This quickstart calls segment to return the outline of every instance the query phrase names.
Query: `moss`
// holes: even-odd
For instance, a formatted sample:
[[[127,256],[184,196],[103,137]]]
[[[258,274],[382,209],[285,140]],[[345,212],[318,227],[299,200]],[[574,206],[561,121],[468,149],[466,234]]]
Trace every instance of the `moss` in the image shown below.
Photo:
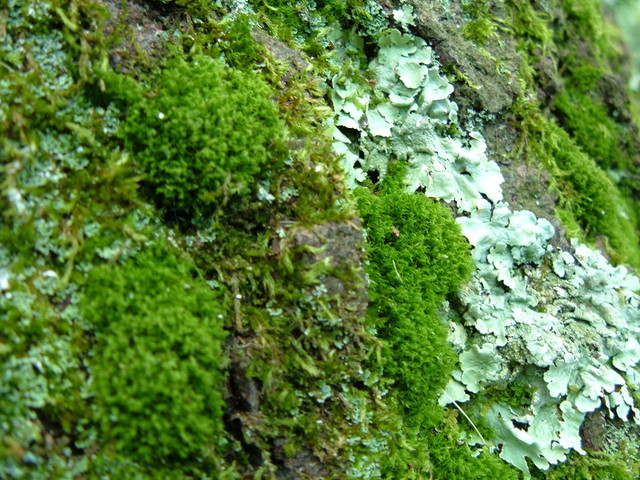
[[[314,16],[321,18],[327,25],[338,21],[346,27],[353,26],[354,22],[370,19],[371,15],[367,10],[368,4],[367,0],[349,0],[345,1],[331,0],[320,0],[313,2],[304,1],[296,4],[283,0],[258,0],[253,3],[257,9],[264,11],[269,17],[278,22],[289,26],[291,33],[295,35],[303,35],[307,33],[309,17]]]
[[[100,442],[107,451],[113,449],[116,454],[148,465],[158,462],[169,463],[179,461],[186,467],[185,460],[203,455],[208,445],[214,444],[221,429],[222,404],[221,343],[224,337],[221,326],[224,309],[214,293],[202,280],[194,276],[192,263],[167,246],[151,245],[118,268],[110,265],[95,268],[90,272],[80,305],[82,316],[93,325],[96,338],[91,364],[94,419],[100,427]]]
[[[7,96],[0,109],[2,172],[1,267],[11,281],[3,290],[0,311],[3,327],[3,342],[10,338],[11,348],[2,352],[2,377],[8,380],[1,396],[12,404],[2,404],[2,411],[9,415],[1,420],[0,477],[46,479],[86,475],[90,463],[85,453],[91,429],[86,358],[90,351],[91,329],[77,311],[82,278],[94,259],[106,256],[126,256],[148,232],[144,219],[149,209],[136,198],[137,179],[114,134],[122,114],[115,106],[96,102],[94,96],[86,94],[103,72],[106,42],[101,32],[105,9],[90,2],[41,2],[37,4],[11,1],[4,4],[0,13],[4,40],[1,49],[0,87]]]
[[[481,47],[487,43],[492,38],[498,38],[498,33],[501,21],[490,13],[491,3],[484,0],[473,0],[471,1],[463,2],[462,5],[465,14],[471,19],[462,27],[463,35],[474,42]]]
[[[491,405],[496,403],[504,405],[508,405],[515,408],[530,404],[535,391],[532,387],[522,382],[515,382],[511,383],[505,387],[490,387],[477,396],[480,404],[486,408],[486,405]]]
[[[560,0],[560,5],[565,16],[566,16],[563,28],[557,33],[557,41],[571,41],[571,48],[575,48],[579,45],[585,46],[590,50],[590,54],[598,61],[609,63],[615,60],[622,53],[614,49],[605,25],[603,11],[603,4],[601,0],[588,0],[584,1],[570,0]]]
[[[269,58],[266,48],[254,40],[251,32],[253,27],[252,20],[248,15],[241,15],[232,22],[226,23],[211,23],[213,32],[209,33],[202,38],[205,42],[203,50],[209,55],[214,58],[222,57],[232,67],[249,72],[254,76],[256,68],[260,65],[264,65]]]
[[[540,6],[539,2],[520,2],[513,0],[508,0],[506,4],[509,13],[508,22],[509,25],[521,43],[520,50],[531,50],[536,45],[544,50],[548,50],[552,46],[553,38],[553,31],[550,24],[551,16],[550,7],[545,8]]]
[[[370,291],[371,303],[367,317],[376,327],[380,337],[388,342],[386,372],[393,379],[407,409],[407,414],[418,422],[432,423],[436,397],[444,386],[455,362],[455,355],[447,340],[447,326],[434,313],[447,294],[455,290],[471,273],[472,265],[469,245],[448,210],[423,195],[405,193],[401,185],[388,180],[377,195],[363,188],[357,191],[358,205],[367,235],[369,264],[367,271],[371,284]]]
[[[433,465],[433,476],[428,478],[459,480],[473,479],[478,480],[489,480],[498,478],[506,480],[514,480],[522,478],[520,472],[500,459],[496,454],[486,450],[472,450],[467,444],[461,444],[460,439],[464,436],[463,431],[458,424],[460,420],[457,410],[450,410],[446,414],[442,423],[438,430],[438,435],[430,435],[423,440],[430,444],[430,458]],[[477,426],[482,427],[479,421]],[[490,433],[485,431],[484,435]]]
[[[555,104],[562,122],[568,132],[572,134],[585,153],[595,160],[599,167],[606,170],[611,169],[626,169],[631,167],[631,157],[626,155],[623,145],[632,143],[628,132],[612,120],[602,102],[592,99],[589,95],[568,91],[564,91],[555,100]]]
[[[358,192],[370,243],[371,308],[364,319],[364,284],[359,262],[358,222],[325,130],[322,93],[313,79],[301,72],[291,74],[250,38],[250,19],[218,23],[209,2],[161,2],[184,13],[180,41],[159,75],[146,76],[143,83],[110,71],[98,21],[105,14],[83,2],[58,2],[62,15],[53,10],[9,31],[12,42],[2,49],[2,88],[10,92],[2,109],[4,172],[2,191],[1,267],[9,269],[12,298],[0,298],[2,319],[12,343],[0,343],[3,372],[2,417],[1,471],[17,477],[53,478],[73,475],[118,478],[232,478],[312,476],[327,478],[516,478],[515,471],[493,455],[460,445],[461,429],[454,414],[439,409],[434,402],[456,359],[445,340],[446,328],[434,312],[447,293],[458,287],[469,267],[468,246],[447,211],[423,195],[406,195],[391,178],[375,192]],[[326,54],[311,26],[337,21],[360,29],[375,23],[374,2],[333,2],[264,4],[256,17],[293,40],[304,40],[306,51]],[[566,213],[582,225],[595,210],[578,200],[565,203]],[[168,234],[160,219],[189,228],[171,233],[172,247],[161,239]],[[605,188],[597,179],[572,182],[587,191]],[[229,392],[226,423],[221,423],[222,390]],[[13,1],[11,15],[26,18],[22,3]],[[221,314],[229,335],[222,354]],[[115,134],[125,115],[124,143]],[[545,149],[563,135],[543,137]],[[43,38],[29,34],[43,26]],[[161,213],[144,203],[152,198]],[[222,388],[221,366],[229,377]],[[353,242],[346,253],[337,244]],[[545,16],[536,10],[534,21]]]
[[[608,250],[616,262],[627,262],[632,265],[640,265],[640,250],[638,246],[636,228],[637,222],[633,208],[604,172],[597,165],[594,160],[583,152],[566,131],[554,123],[532,113],[522,125],[528,139],[528,148],[551,173],[555,180],[556,186],[562,193],[560,206],[562,214],[569,226],[579,224],[587,240],[595,241],[597,235],[608,238]]]
[[[625,453],[621,453],[614,455],[607,454],[602,452],[589,452],[589,456],[581,456],[577,454],[570,455],[567,461],[551,468],[547,471],[537,470],[533,472],[532,478],[539,480],[564,480],[568,479],[577,480],[629,480],[636,479],[640,473],[640,467],[635,459],[629,459]],[[627,460],[632,460],[630,465]]]
[[[629,125],[622,122],[618,111],[612,105],[613,92],[603,87],[606,75],[619,61],[620,54],[613,46],[602,18],[600,1],[578,2],[563,0],[535,7],[531,3],[509,2],[510,20],[524,60],[520,75],[521,81],[529,90],[529,98],[536,98],[540,91],[550,92],[554,97],[543,96],[538,100],[519,100],[513,108],[528,160],[541,162],[551,172],[553,185],[560,197],[556,212],[566,226],[568,234],[584,241],[603,244],[614,262],[625,262],[634,266],[640,265],[640,250],[638,246],[638,208],[632,179],[637,176],[637,166],[633,165],[634,141]],[[555,85],[547,85],[548,79],[536,67],[541,62],[550,60],[556,65]],[[609,175],[610,171],[616,171],[616,178]]]
[[[374,478],[384,460],[386,448],[400,429],[401,417],[393,402],[388,402],[375,357],[379,342],[365,327],[362,303],[366,301],[362,272],[358,262],[360,237],[352,201],[346,194],[337,160],[330,151],[330,140],[323,122],[326,117],[324,102],[318,95],[317,83],[303,73],[288,74],[292,81],[281,81],[284,68],[268,56],[263,60],[267,68],[254,71],[251,78],[261,76],[273,84],[274,107],[290,133],[285,170],[276,163],[265,164],[262,173],[269,176],[272,196],[251,204],[250,195],[236,195],[213,225],[203,222],[187,236],[177,235],[176,242],[193,256],[209,282],[225,286],[232,313],[224,321],[231,334],[224,349],[229,363],[229,402],[223,456],[236,462],[238,472],[249,479],[255,475],[320,475],[324,478]],[[208,52],[208,43],[196,38],[193,44]],[[257,214],[262,222],[247,218]]]
[[[127,144],[145,174],[145,190],[161,209],[182,219],[197,218],[215,213],[219,207],[252,194],[255,198],[261,185],[268,192],[270,173],[284,164],[284,128],[278,116],[277,108],[271,100],[273,93],[264,82],[232,69],[226,69],[223,64],[204,56],[196,56],[189,61],[179,58],[170,61],[164,68],[154,92],[146,96],[128,113],[122,132]]]
[[[484,45],[491,38],[497,36],[497,28],[494,22],[487,18],[482,18],[470,21],[463,26],[463,33],[466,38],[470,39],[480,46]]]
[[[208,19],[215,11],[215,7],[210,0],[145,0],[150,4],[159,9],[167,12],[176,11],[187,14],[190,17],[194,18],[198,21],[202,21]]]
[[[436,402],[456,362],[456,355],[447,340],[448,327],[435,313],[448,293],[456,290],[467,278],[473,267],[469,244],[462,235],[449,210],[422,194],[406,193],[402,182],[404,169],[400,164],[393,164],[390,172],[375,192],[363,187],[355,191],[362,220],[366,232],[370,304],[367,313],[368,321],[383,342],[382,359],[385,377],[393,382],[392,394],[403,412],[403,427],[397,434],[410,449],[389,450],[389,458],[382,463],[386,478],[434,478],[463,479],[518,478],[514,469],[488,453],[477,456],[468,447],[459,445],[460,426]],[[412,465],[408,468],[402,459]]]
[[[605,99],[598,95],[598,87],[605,74],[604,69],[582,64],[570,66],[564,66],[568,71],[566,75],[567,87],[554,100],[554,105],[555,112],[561,124],[583,150],[588,155],[605,171],[612,170],[629,171],[633,169],[634,144],[632,136],[627,126],[623,126],[615,120],[615,113],[619,116],[621,112],[611,112],[609,107],[605,103]],[[607,96],[613,93],[607,91]]]

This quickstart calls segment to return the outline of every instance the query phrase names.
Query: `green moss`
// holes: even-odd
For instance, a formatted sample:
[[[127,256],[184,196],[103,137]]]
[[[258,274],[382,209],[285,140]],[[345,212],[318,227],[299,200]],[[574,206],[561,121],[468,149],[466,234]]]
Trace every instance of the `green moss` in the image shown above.
[[[159,207],[183,220],[211,215],[228,203],[250,195],[255,199],[260,187],[268,191],[271,173],[283,165],[285,153],[283,145],[284,127],[278,116],[277,106],[270,100],[274,93],[266,84],[255,77],[227,68],[220,62],[204,56],[196,56],[188,61],[182,57],[172,60],[165,66],[154,91],[145,97],[129,112],[123,131],[127,146],[145,174],[145,190]]]
[[[636,460],[627,456],[626,453],[621,452],[615,455],[611,455],[603,452],[589,452],[589,456],[583,456],[576,454],[570,455],[567,461],[551,468],[547,471],[535,470],[531,478],[538,480],[629,480],[637,479],[640,474],[640,466]]]
[[[463,33],[465,37],[470,39],[480,46],[484,45],[487,41],[493,37],[497,37],[497,29],[494,22],[487,18],[480,18],[480,19],[469,21],[463,28]]]
[[[207,447],[215,443],[221,428],[222,405],[221,344],[224,337],[221,326],[224,310],[214,292],[193,273],[193,264],[167,246],[151,245],[119,267],[110,265],[94,268],[89,275],[81,304],[82,316],[93,325],[96,339],[90,364],[92,381],[94,420],[99,425],[101,446],[108,452],[112,450],[119,456],[150,465],[156,462],[164,463],[192,461],[204,455]]]
[[[545,50],[551,47],[553,40],[553,32],[549,24],[550,18],[550,14],[549,10],[536,8],[533,2],[525,2],[514,0],[507,0],[506,5],[509,12],[508,24],[516,35],[521,43],[520,50],[528,50],[532,49],[534,45]]]
[[[599,61],[609,62],[620,54],[614,50],[604,24],[603,5],[602,0],[560,0],[559,3],[565,16],[564,27],[557,32],[557,41],[565,41],[570,42],[570,48],[576,48],[581,44],[589,49],[589,53]]]
[[[631,166],[631,156],[625,155],[624,144],[630,145],[631,141],[629,133],[613,121],[602,102],[592,99],[589,95],[568,91],[564,91],[555,100],[555,104],[562,122],[569,133],[571,133],[584,151],[597,162],[599,167],[605,169],[625,169]]]
[[[257,9],[263,10],[269,17],[290,25],[292,33],[299,35],[306,33],[308,26],[306,17],[315,16],[323,19],[327,25],[337,21],[346,24],[358,18],[367,19],[371,17],[367,10],[367,0],[349,0],[345,1],[335,0],[329,0],[305,1],[294,4],[286,0],[258,0],[253,3]]]
[[[355,193],[364,227],[366,231],[370,304],[367,313],[367,319],[383,342],[382,361],[385,376],[393,382],[392,393],[403,412],[403,425],[398,437],[410,450],[401,448],[390,452],[383,464],[386,478],[492,479],[496,478],[515,479],[519,476],[515,470],[488,452],[474,452],[458,442],[461,431],[454,412],[445,412],[436,402],[458,358],[447,340],[448,326],[435,313],[448,293],[455,291],[467,278],[473,267],[469,244],[462,235],[449,210],[422,194],[405,192],[402,184],[403,168],[396,164],[375,193],[365,187],[358,189]],[[403,460],[413,465],[408,470]]]
[[[613,45],[603,20],[600,1],[577,2],[572,0],[559,0],[546,4],[531,4],[527,2],[508,2],[510,21],[524,61],[520,74],[521,82],[529,90],[529,98],[535,98],[540,89],[555,95],[550,99],[544,95],[540,100],[519,100],[513,107],[523,138],[527,158],[541,163],[551,172],[553,187],[557,190],[560,200],[556,212],[566,226],[568,235],[593,243],[603,243],[614,262],[625,262],[634,266],[640,265],[640,248],[638,244],[638,204],[633,199],[636,188],[632,179],[637,177],[637,167],[633,165],[634,141],[629,125],[621,122],[620,113],[613,110],[609,97],[613,94],[602,86],[607,73],[619,63],[620,53]],[[556,86],[551,88],[535,69],[538,62],[555,62]],[[549,102],[551,110],[544,109]]]
[[[180,11],[181,13],[185,13],[190,17],[197,19],[199,22],[207,19],[215,12],[216,6],[213,1],[207,0],[145,0],[150,4],[161,9],[169,12],[174,11]]]
[[[465,14],[471,19],[462,27],[463,35],[474,42],[481,47],[485,44],[492,38],[498,38],[498,31],[501,21],[490,14],[491,3],[484,0],[472,0],[461,3]]]
[[[608,241],[608,249],[615,262],[627,262],[632,265],[640,265],[640,249],[638,245],[636,228],[637,222],[633,208],[604,172],[598,166],[594,160],[583,152],[566,131],[553,122],[532,113],[522,124],[527,136],[530,151],[551,173],[562,195],[560,205],[561,213],[568,222],[568,226],[574,230],[576,223],[580,226],[587,240],[594,241],[597,236],[606,237]]]
[[[434,404],[456,358],[446,343],[446,329],[434,312],[446,294],[458,286],[470,268],[468,249],[449,213],[427,197],[402,193],[399,185],[382,185],[378,193],[359,192],[370,243],[371,305],[366,322],[361,311],[362,278],[352,259],[319,259],[328,246],[300,245],[300,239],[328,224],[356,224],[353,207],[324,132],[321,93],[311,78],[294,72],[289,83],[279,81],[285,71],[249,38],[249,20],[220,25],[212,19],[209,2],[165,2],[199,21],[183,24],[179,58],[168,61],[146,92],[135,80],[106,71],[106,50],[97,43],[99,31],[85,2],[54,2],[64,14],[52,10],[9,33],[12,41],[2,48],[2,88],[8,92],[2,111],[4,165],[2,191],[2,268],[10,264],[12,299],[1,298],[0,311],[10,342],[0,343],[3,376],[1,417],[0,474],[44,479],[76,475],[119,479],[287,476],[285,465],[321,464],[323,478],[506,478],[516,478],[514,470],[492,455],[461,446],[459,422]],[[263,6],[261,14],[311,51],[324,52],[310,26],[320,11],[319,26],[337,20],[348,26],[375,24],[374,2],[326,2],[293,4],[280,1]],[[154,200],[167,220],[199,223],[193,235],[174,234],[176,249],[159,240],[167,231],[137,195],[140,178],[136,166],[144,173],[143,196]],[[234,406],[233,430],[221,428],[221,366],[232,363]],[[566,202],[567,215],[584,225],[590,206]],[[206,286],[183,251],[188,251],[209,283],[222,286],[218,295]],[[123,130],[127,151],[113,133],[131,103]],[[221,320],[232,333],[223,359]],[[585,191],[604,189],[600,182],[575,181]],[[327,285],[342,285],[347,293],[327,294]],[[14,1],[11,6],[25,17],[26,4]],[[217,221],[213,228],[200,219],[211,216]],[[44,37],[29,36],[45,24]],[[24,211],[11,192],[22,194]],[[287,129],[292,150],[283,147]],[[19,47],[24,37],[30,38],[28,48]],[[224,469],[224,458],[238,466]]]
[[[146,224],[148,209],[136,197],[137,179],[114,134],[118,127],[121,113],[115,106],[98,101],[89,91],[94,89],[105,65],[106,53],[101,24],[105,17],[105,8],[90,2],[8,2],[0,10],[0,29],[5,33],[0,50],[0,87],[7,97],[0,107],[2,172],[0,266],[10,279],[8,288],[3,288],[0,310],[3,328],[1,346],[11,345],[11,349],[2,349],[3,402],[0,408],[5,415],[0,421],[0,477],[41,479],[82,477],[90,468],[89,455],[85,455],[92,431],[86,360],[89,354],[92,329],[79,314],[78,307],[82,278],[94,260],[106,257],[126,257],[149,232]]]
[[[605,103],[606,98],[598,94],[598,85],[603,79],[605,72],[602,68],[594,67],[590,65],[580,64],[563,67],[567,70],[565,74],[567,87],[554,100],[554,109],[560,123],[575,140],[578,145],[605,171],[612,170],[627,171],[633,169],[634,142],[628,126],[624,126],[617,122],[613,114],[620,116],[620,112],[611,112]],[[605,92],[607,96],[613,92]]]
[[[511,406],[515,408],[519,408],[523,405],[527,405],[531,403],[531,399],[535,392],[535,390],[524,383],[515,381],[504,387],[491,387],[485,390],[475,398],[479,399],[478,403],[484,406],[488,405],[492,405],[496,403]]]
[[[397,187],[395,191],[383,191],[377,195],[363,189],[357,191],[358,204],[367,235],[369,266],[367,270],[371,283],[369,291],[371,300],[368,316],[377,329],[379,336],[388,342],[386,372],[396,381],[395,388],[400,392],[409,414],[419,422],[432,420],[436,397],[444,386],[455,362],[455,355],[447,341],[447,326],[435,315],[435,311],[448,293],[456,289],[471,271],[472,266],[469,246],[449,212],[424,195],[406,193]]]
[[[495,479],[516,480],[521,478],[520,472],[500,459],[497,455],[486,450],[473,450],[460,440],[464,435],[458,425],[459,421],[466,422],[466,420],[460,420],[458,411],[451,410],[446,413],[443,423],[437,430],[438,434],[432,434],[425,437],[424,441],[429,443],[430,451],[430,459],[433,466],[433,474],[428,478],[454,480],[491,480]],[[482,428],[480,422],[478,426]]]

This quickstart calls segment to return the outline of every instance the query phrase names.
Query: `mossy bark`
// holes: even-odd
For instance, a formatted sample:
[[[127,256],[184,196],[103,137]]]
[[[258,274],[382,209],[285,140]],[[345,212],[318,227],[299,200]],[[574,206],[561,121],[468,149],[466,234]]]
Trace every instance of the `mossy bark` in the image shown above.
[[[640,268],[640,138],[626,90],[625,54],[599,0],[410,0],[285,2],[58,0],[50,3],[13,1],[0,6],[0,34],[8,39],[0,53],[0,89],[7,99],[2,109],[2,213],[0,260],[0,358],[3,374],[0,389],[0,475],[9,478],[432,479],[518,479],[523,474],[487,448],[473,450],[472,435],[492,435],[480,418],[470,419],[461,407],[445,410],[437,402],[457,360],[439,307],[445,298],[461,309],[454,294],[473,268],[469,246],[455,222],[456,206],[404,191],[396,162],[383,182],[372,169],[356,193],[350,191],[326,126],[330,118],[332,64],[328,39],[335,30],[364,37],[360,65],[343,65],[361,82],[373,83],[366,69],[380,29],[397,26],[422,38],[434,49],[453,86],[461,124],[477,124],[505,178],[503,193],[513,208],[530,210],[556,227],[552,245],[572,252],[567,236],[576,236],[600,250],[614,263]],[[625,443],[637,443],[638,431],[595,411],[582,428],[583,443],[595,452],[533,476],[547,479],[599,478],[604,470],[617,479],[635,479],[640,466]],[[488,391],[484,399],[517,403],[532,393],[520,385]],[[605,443],[613,438],[621,447],[606,453]]]

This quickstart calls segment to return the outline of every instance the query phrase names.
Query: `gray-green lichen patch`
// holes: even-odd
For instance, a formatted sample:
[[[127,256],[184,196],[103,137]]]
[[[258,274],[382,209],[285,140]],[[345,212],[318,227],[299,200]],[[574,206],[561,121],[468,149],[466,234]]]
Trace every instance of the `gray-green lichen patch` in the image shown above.
[[[562,461],[571,448],[582,452],[579,430],[586,413],[604,407],[611,417],[637,421],[639,413],[632,396],[638,385],[637,363],[640,359],[638,344],[640,299],[637,294],[640,282],[623,267],[613,267],[598,253],[576,243],[574,254],[544,245],[553,232],[533,237],[525,249],[530,255],[527,260],[516,260],[523,250],[512,241],[494,243],[495,233],[489,228],[479,235],[477,219],[459,218],[465,234],[476,247],[477,270],[473,280],[459,294],[461,320],[474,332],[460,356],[460,368],[454,375],[441,400],[442,404],[469,401],[469,394],[490,386],[505,386],[534,367],[535,376],[530,381],[536,391],[530,405],[519,410],[497,405],[486,418],[499,437],[506,427],[511,430],[511,440],[503,440],[502,458],[520,467],[525,461],[515,461],[509,443],[519,437],[530,448],[538,448],[540,457],[535,464],[541,468]],[[533,231],[539,225],[531,218],[528,227]],[[556,425],[548,431],[535,425]],[[480,352],[492,361],[479,361]],[[524,426],[515,428],[513,420]]]
[[[456,77],[456,90],[454,97],[462,111],[477,109],[490,113],[498,113],[508,108],[518,94],[520,89],[515,76],[521,66],[521,59],[515,47],[513,38],[503,31],[499,35],[494,32],[479,45],[465,35],[467,26],[471,23],[464,13],[466,8],[474,8],[475,4],[481,8],[490,9],[492,18],[506,18],[505,6],[503,2],[471,2],[463,0],[450,0],[438,2],[425,2],[418,0],[407,0],[407,4],[414,7],[416,22],[415,33],[432,44],[444,67]]]
[[[550,222],[527,211],[512,211],[502,197],[502,177],[498,165],[487,158],[485,142],[478,132],[453,129],[457,122],[457,106],[448,98],[454,89],[441,74],[431,48],[420,38],[391,29],[378,36],[377,54],[369,64],[365,80],[346,69],[332,80],[332,97],[336,116],[335,151],[340,154],[352,186],[375,174],[385,176],[390,161],[406,161],[409,167],[405,180],[408,191],[420,190],[430,197],[455,203],[464,235],[472,245],[477,268],[471,281],[459,292],[451,318],[452,342],[460,353],[460,365],[441,397],[441,405],[466,402],[490,386],[503,388],[523,380],[534,393],[529,401],[516,407],[497,402],[489,406],[485,419],[496,435],[490,443],[500,448],[500,457],[529,475],[528,459],[541,470],[565,460],[571,450],[584,453],[579,431],[587,413],[601,408],[616,418],[638,422],[640,414],[633,397],[640,384],[638,371],[640,322],[640,281],[624,268],[611,266],[600,254],[576,242],[567,252],[549,244],[556,231]],[[334,38],[344,63],[363,45],[357,38]]]
[[[503,179],[495,162],[489,162],[485,153],[486,146],[478,132],[471,132],[466,136],[449,136],[444,133],[457,125],[457,105],[448,99],[454,88],[441,73],[432,50],[423,39],[392,29],[379,35],[377,56],[369,63],[370,80],[366,82],[349,77],[347,71],[332,78],[332,100],[337,114],[334,150],[343,156],[343,163],[351,185],[363,180],[366,172],[377,172],[384,177],[390,158],[409,161],[409,170],[406,181],[409,192],[423,187],[427,195],[447,201],[456,201],[462,210],[471,211],[489,201],[498,202],[502,197],[499,185]],[[357,38],[335,39],[347,44],[337,51],[348,57],[349,49],[356,50],[359,44]],[[350,130],[359,132],[356,145],[348,135]]]

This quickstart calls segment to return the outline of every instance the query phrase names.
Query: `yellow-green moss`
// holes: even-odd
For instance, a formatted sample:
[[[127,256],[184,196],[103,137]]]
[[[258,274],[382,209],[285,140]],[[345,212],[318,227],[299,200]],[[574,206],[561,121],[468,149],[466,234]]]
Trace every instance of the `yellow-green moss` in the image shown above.
[[[533,472],[532,478],[536,480],[629,480],[637,479],[640,474],[640,465],[625,452],[621,452],[615,455],[608,454],[603,452],[589,452],[589,456],[583,456],[576,454],[570,455],[567,461],[546,471],[537,470]]]
[[[122,265],[108,264],[93,268],[89,274],[80,305],[81,314],[91,327],[95,340],[90,364],[94,419],[99,428],[101,449],[146,465],[163,464],[170,466],[174,462],[188,471],[190,463],[206,462],[206,450],[215,444],[222,428],[222,365],[221,344],[224,337],[222,326],[226,312],[218,295],[198,277],[190,260],[162,243],[146,247]]]
[[[598,0],[583,2],[564,0],[545,6],[519,2],[508,2],[511,23],[524,60],[520,75],[523,86],[529,89],[529,100],[524,100],[526,93],[513,106],[516,123],[522,134],[522,142],[529,160],[540,162],[552,174],[552,184],[560,198],[556,214],[566,225],[568,234],[590,242],[601,242],[616,263],[625,262],[636,267],[640,265],[639,226],[637,201],[632,200],[634,187],[629,183],[637,176],[637,168],[633,163],[634,147],[629,125],[622,124],[617,113],[605,104],[606,96],[616,92],[600,91],[599,86],[606,73],[618,64],[620,53],[612,44],[602,17],[601,4]],[[556,61],[556,81],[560,88],[547,109],[545,99],[534,100],[541,79],[533,66],[545,56]],[[554,23],[554,15],[560,15],[560,23]]]
[[[267,194],[271,188],[267,181],[283,164],[285,153],[283,146],[284,128],[278,116],[277,108],[271,99],[275,93],[260,79],[226,67],[220,62],[205,56],[196,56],[188,59],[176,58],[163,67],[160,78],[153,91],[128,111],[123,133],[127,146],[145,174],[145,191],[169,215],[198,218],[214,214],[228,203],[236,203],[243,197],[252,196],[256,198],[261,188]]]
[[[608,73],[603,65],[591,65],[585,60],[575,60],[572,56],[564,61],[560,73],[564,77],[565,87],[554,100],[553,106],[561,124],[574,139],[579,146],[604,170],[632,171],[634,167],[632,159],[635,153],[632,135],[628,125],[623,125],[618,121],[623,112],[615,110],[606,104],[607,96],[616,96],[619,92],[600,88]],[[624,108],[630,106],[628,100],[626,105],[618,106]]]
[[[368,269],[371,303],[368,313],[369,322],[376,327],[378,336],[387,342],[385,371],[395,382],[395,390],[406,407],[408,416],[419,423],[434,424],[434,409],[436,420],[441,411],[435,406],[440,390],[444,387],[457,358],[447,340],[447,325],[434,314],[447,294],[455,290],[470,274],[473,266],[468,243],[448,210],[424,195],[405,193],[401,180],[374,193],[363,187],[356,191],[358,205],[367,237]],[[392,182],[389,174],[385,183]]]
[[[559,209],[559,214],[566,222],[570,230],[575,234],[575,226],[579,225],[584,239],[594,242],[598,238],[606,238],[606,247],[615,262],[626,262],[635,266],[640,265],[640,249],[637,238],[637,222],[633,205],[628,201],[598,164],[579,147],[567,132],[554,121],[549,120],[531,111],[521,125],[526,139],[528,152],[536,158],[552,175],[554,186],[561,194]]]

